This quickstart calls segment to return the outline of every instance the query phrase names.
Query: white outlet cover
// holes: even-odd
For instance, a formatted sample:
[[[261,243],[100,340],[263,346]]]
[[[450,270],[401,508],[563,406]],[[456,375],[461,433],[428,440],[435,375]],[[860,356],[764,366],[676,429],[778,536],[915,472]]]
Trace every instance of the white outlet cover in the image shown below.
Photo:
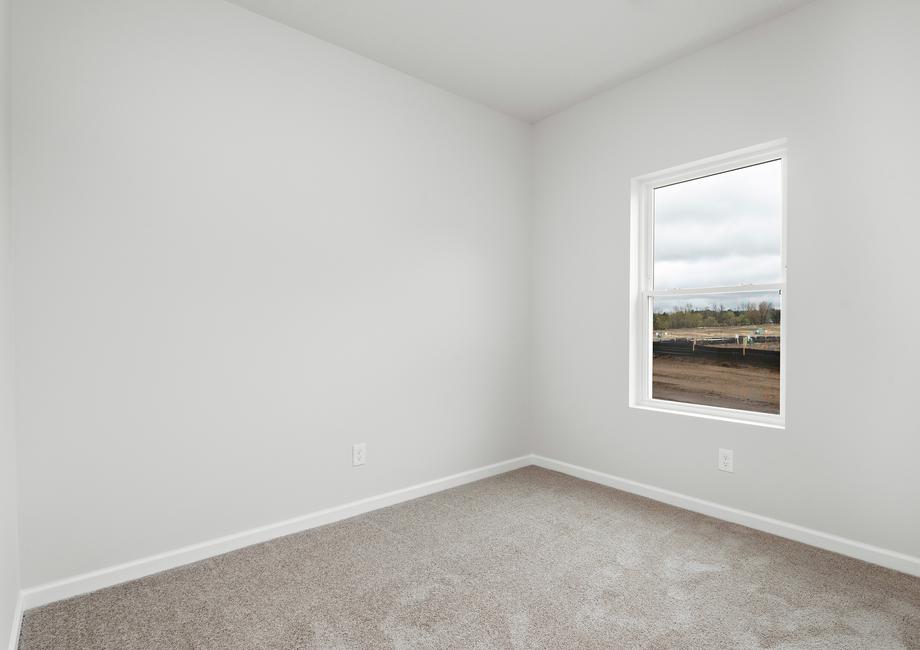
[[[353,445],[353,466],[357,467],[366,464],[366,443],[358,443]]]
[[[722,471],[733,472],[733,450],[719,448],[718,457],[718,469]]]

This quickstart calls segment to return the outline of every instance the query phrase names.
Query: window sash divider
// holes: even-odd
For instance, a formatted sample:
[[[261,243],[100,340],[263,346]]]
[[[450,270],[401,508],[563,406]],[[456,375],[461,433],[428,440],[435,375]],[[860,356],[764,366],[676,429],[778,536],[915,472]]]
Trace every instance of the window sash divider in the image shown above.
[[[723,294],[748,293],[759,293],[775,291],[780,292],[785,289],[785,283],[772,283],[768,284],[743,285],[682,289],[652,290],[646,290],[645,294],[649,297],[655,298],[662,297],[685,296],[703,296]]]

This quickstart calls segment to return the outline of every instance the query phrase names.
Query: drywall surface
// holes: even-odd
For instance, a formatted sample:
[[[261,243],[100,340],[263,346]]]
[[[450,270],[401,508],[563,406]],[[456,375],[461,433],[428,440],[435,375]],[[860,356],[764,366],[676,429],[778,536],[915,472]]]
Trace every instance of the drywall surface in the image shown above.
[[[10,32],[9,27],[10,5],[8,0],[0,0],[0,648],[10,637],[20,586],[19,576],[17,484],[17,461],[13,422],[12,341],[11,225],[9,167],[10,86],[9,81],[10,57]]]
[[[920,346],[915,341],[920,305],[916,295],[918,238],[920,112],[920,3],[909,0],[817,2],[610,91],[538,124],[535,133],[535,453],[904,553],[920,556],[919,428],[916,410]],[[628,241],[631,177],[782,137],[788,138],[788,285],[782,320],[788,344],[787,429],[779,430],[631,409],[627,407]],[[716,471],[717,449],[734,449],[734,474]]]
[[[529,453],[526,424],[530,302],[531,127],[219,0],[31,0],[18,2],[14,14],[14,170],[17,266],[16,295],[23,585],[31,586],[184,546]],[[351,468],[351,444],[367,442],[367,466]]]

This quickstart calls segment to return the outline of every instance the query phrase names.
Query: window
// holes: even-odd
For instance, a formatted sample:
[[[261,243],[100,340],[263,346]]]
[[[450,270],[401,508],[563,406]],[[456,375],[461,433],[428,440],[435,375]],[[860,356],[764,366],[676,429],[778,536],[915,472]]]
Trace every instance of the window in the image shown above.
[[[633,179],[632,189],[630,303],[630,406],[783,427],[785,405],[786,337],[785,183],[786,154],[782,140]]]

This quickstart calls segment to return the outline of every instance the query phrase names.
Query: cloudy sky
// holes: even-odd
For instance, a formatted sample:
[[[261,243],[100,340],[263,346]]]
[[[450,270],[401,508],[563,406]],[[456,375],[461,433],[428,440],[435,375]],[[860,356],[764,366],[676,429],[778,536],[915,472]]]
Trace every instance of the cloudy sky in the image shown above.
[[[655,289],[693,288],[751,284],[777,283],[782,280],[780,255],[782,210],[781,162],[775,161],[656,189],[655,194],[655,250],[654,281]]]

